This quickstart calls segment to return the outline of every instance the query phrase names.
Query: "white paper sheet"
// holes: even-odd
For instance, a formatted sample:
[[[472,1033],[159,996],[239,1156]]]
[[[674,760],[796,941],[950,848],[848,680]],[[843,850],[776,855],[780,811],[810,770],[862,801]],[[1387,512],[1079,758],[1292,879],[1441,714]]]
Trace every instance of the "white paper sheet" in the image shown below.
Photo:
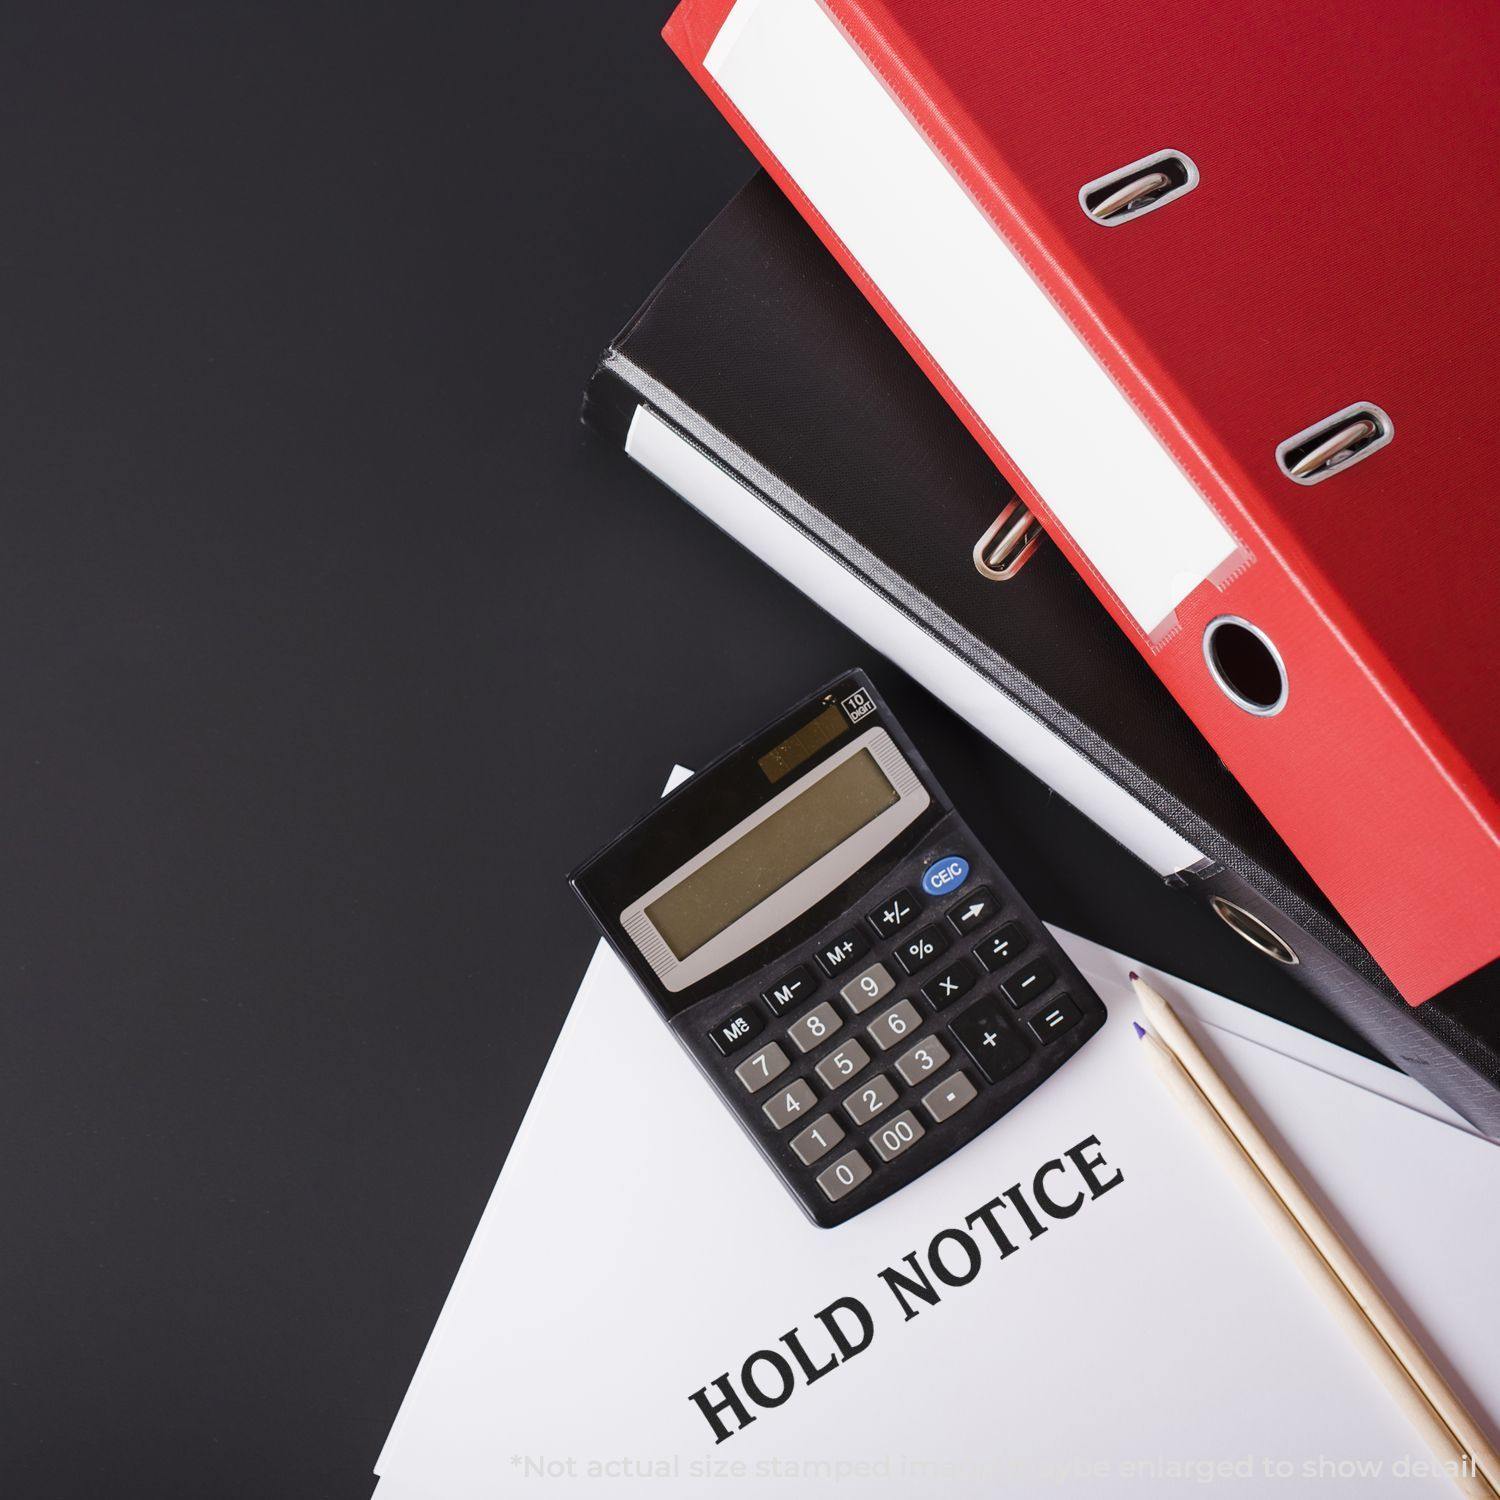
[[[1322,1494],[1335,1478],[1357,1493],[1446,1494],[1446,1480],[1409,1474],[1428,1459],[1420,1443],[1162,1091],[1135,1049],[1124,958],[1062,935],[1110,1006],[1111,1022],[1061,1073],[979,1139],[896,1196],[835,1231],[812,1228],[737,1128],[617,960],[602,948],[593,962],[379,1463],[379,1500],[454,1500],[512,1494],[797,1495],[828,1491],[877,1496],[1158,1495],[1214,1483],[1254,1495]],[[1500,1199],[1500,1149],[1444,1120],[1272,1048],[1290,1029],[1166,980],[1162,987],[1202,1022],[1203,1034],[1479,1410],[1500,1418],[1500,1284],[1493,1275],[1493,1212]],[[1125,1180],[1034,1240],[1002,1212],[1020,1248],[1002,1260],[990,1241],[976,1277],[909,1321],[877,1274],[1089,1136]],[[796,1326],[821,1362],[815,1313],[844,1295],[861,1299],[876,1322],[872,1345],[718,1445],[690,1395]]]

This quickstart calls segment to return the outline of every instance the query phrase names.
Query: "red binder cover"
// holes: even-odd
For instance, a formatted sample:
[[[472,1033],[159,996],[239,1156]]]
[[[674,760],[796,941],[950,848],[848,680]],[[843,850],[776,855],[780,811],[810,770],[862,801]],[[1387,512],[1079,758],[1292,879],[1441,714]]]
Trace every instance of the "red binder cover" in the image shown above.
[[[958,411],[1411,1003],[1419,1003],[1500,955],[1500,622],[1500,487],[1491,432],[1500,406],[1500,306],[1492,257],[1500,238],[1500,9],[1483,0],[1427,8],[1384,2],[1137,9],[1091,0],[1058,7],[947,0],[684,0],[665,29],[670,44]]]

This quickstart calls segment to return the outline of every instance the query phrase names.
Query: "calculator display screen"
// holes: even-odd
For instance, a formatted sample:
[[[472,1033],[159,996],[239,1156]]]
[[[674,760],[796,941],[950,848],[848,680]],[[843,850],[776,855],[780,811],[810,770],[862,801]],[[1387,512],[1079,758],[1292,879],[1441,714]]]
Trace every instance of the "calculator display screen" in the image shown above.
[[[684,959],[901,799],[900,795],[867,748],[849,757],[833,771],[817,778],[803,791],[646,907],[647,915],[678,961]]]

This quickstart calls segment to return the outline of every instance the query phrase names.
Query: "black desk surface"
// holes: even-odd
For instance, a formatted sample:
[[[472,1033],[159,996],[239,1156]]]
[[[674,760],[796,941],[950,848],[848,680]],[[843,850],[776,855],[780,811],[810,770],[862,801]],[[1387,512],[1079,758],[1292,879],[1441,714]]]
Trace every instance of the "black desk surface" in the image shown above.
[[[484,4],[12,6],[0,59],[6,196],[0,255],[4,531],[0,552],[4,796],[0,806],[0,1460],[7,1496],[366,1497],[373,1463],[594,943],[561,875],[650,802],[671,761],[703,759],[848,663],[870,667],[963,807],[983,803],[1016,839],[1000,853],[1045,916],[1335,1035],[1290,987],[817,610],[576,424],[579,393],[598,350],[751,165],[656,36],[667,3]]]

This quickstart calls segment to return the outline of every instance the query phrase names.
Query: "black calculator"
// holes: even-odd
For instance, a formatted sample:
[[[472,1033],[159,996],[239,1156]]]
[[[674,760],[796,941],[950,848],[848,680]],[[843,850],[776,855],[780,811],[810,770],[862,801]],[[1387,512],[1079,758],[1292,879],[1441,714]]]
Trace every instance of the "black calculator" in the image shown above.
[[[787,1188],[819,1226],[834,1227],[888,1196],[985,1130],[1065,1063],[1105,1023],[1105,1007],[954,808],[866,676],[853,670],[699,772],[572,875],[571,882],[609,940]]]

